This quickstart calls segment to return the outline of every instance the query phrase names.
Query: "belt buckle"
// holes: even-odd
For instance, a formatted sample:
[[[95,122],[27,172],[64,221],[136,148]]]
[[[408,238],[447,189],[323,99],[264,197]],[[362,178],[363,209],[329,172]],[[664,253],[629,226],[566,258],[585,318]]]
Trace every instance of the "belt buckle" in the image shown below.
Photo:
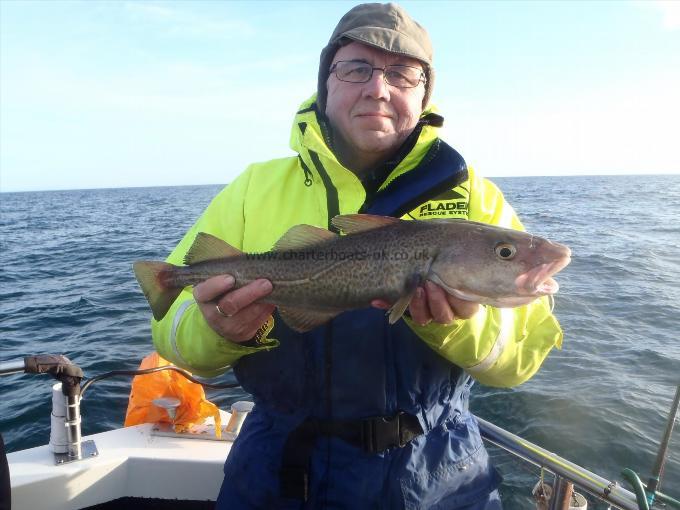
[[[362,443],[364,448],[368,453],[375,454],[380,453],[392,447],[403,447],[406,443],[402,441],[400,430],[400,418],[403,412],[390,417],[378,417],[367,419],[362,422]]]

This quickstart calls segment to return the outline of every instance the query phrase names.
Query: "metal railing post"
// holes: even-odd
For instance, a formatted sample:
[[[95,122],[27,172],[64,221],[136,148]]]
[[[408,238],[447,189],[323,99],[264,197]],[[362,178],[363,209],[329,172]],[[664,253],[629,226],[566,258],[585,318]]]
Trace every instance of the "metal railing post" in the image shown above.
[[[68,450],[69,459],[76,460],[82,459],[82,442],[81,427],[80,404],[80,394],[72,396],[67,396],[66,403],[66,417],[65,422],[67,434]]]
[[[555,477],[552,495],[550,502],[549,510],[569,510],[573,489],[573,484],[560,476],[555,476]]]

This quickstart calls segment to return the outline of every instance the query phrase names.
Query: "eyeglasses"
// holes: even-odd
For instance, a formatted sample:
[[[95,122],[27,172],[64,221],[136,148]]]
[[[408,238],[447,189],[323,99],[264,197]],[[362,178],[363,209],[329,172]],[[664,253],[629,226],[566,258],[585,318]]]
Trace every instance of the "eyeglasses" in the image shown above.
[[[340,81],[352,83],[365,83],[371,80],[374,71],[382,71],[385,82],[393,86],[401,88],[412,88],[418,86],[419,82],[426,82],[425,74],[421,68],[403,65],[390,65],[383,67],[374,67],[369,63],[358,61],[336,61],[330,69],[330,73],[334,73]]]

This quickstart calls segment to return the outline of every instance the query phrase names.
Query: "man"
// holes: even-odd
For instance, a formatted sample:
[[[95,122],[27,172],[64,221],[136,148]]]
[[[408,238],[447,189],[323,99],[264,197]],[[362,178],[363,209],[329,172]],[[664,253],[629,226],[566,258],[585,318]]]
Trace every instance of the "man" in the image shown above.
[[[272,290],[271,282],[261,279],[234,291],[234,277],[225,274],[185,290],[162,321],[153,323],[154,342],[161,355],[204,376],[216,375],[233,366],[237,378],[256,403],[228,457],[217,508],[458,508],[470,510],[502,508],[496,491],[501,479],[488,461],[474,417],[467,410],[472,377],[493,386],[512,386],[532,377],[551,348],[561,342],[562,334],[544,298],[519,308],[501,310],[458,300],[428,281],[410,302],[409,315],[390,327],[383,309],[390,303],[375,302],[373,308],[343,313],[329,323],[304,334],[293,333],[277,316],[275,306],[257,302]],[[521,223],[496,187],[473,172],[458,153],[438,138],[437,129],[444,120],[428,105],[434,81],[429,35],[395,4],[364,4],[351,9],[340,21],[321,56],[317,94],[300,107],[293,126],[291,144],[299,156],[254,164],[218,195],[167,260],[179,264],[198,232],[208,232],[247,252],[266,252],[292,225],[307,224],[333,229],[330,220],[338,214],[362,212],[422,220],[435,217],[462,218],[521,229]]]

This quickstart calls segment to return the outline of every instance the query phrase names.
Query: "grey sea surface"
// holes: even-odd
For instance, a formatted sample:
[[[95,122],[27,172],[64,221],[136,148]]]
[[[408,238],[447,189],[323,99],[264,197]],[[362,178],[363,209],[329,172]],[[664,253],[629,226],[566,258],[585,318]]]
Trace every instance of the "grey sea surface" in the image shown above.
[[[554,308],[565,332],[564,346],[552,353],[536,376],[518,388],[502,389],[475,386],[470,406],[476,414],[607,478],[622,480],[620,472],[625,466],[639,472],[645,482],[650,475],[680,373],[680,175],[659,176],[493,178],[519,213],[528,230],[571,246],[574,261],[557,277],[561,287]],[[13,193],[0,193],[0,363],[36,353],[61,353],[78,363],[89,377],[116,369],[134,369],[152,348],[149,323],[150,312],[134,278],[130,265],[137,259],[164,259],[222,186],[169,187]],[[10,452],[43,444],[49,441],[51,381],[47,376],[14,375],[0,378],[0,430]],[[82,403],[85,435],[122,426],[130,387],[129,377],[105,379],[93,386]],[[530,490],[540,474],[538,470],[492,447],[492,454],[505,479],[501,490],[506,510],[531,508]],[[680,498],[680,431],[671,441],[661,490]],[[209,398],[222,407],[247,396],[240,390],[208,391]],[[234,381],[229,373],[216,381]],[[590,508],[607,508],[591,500]]]

